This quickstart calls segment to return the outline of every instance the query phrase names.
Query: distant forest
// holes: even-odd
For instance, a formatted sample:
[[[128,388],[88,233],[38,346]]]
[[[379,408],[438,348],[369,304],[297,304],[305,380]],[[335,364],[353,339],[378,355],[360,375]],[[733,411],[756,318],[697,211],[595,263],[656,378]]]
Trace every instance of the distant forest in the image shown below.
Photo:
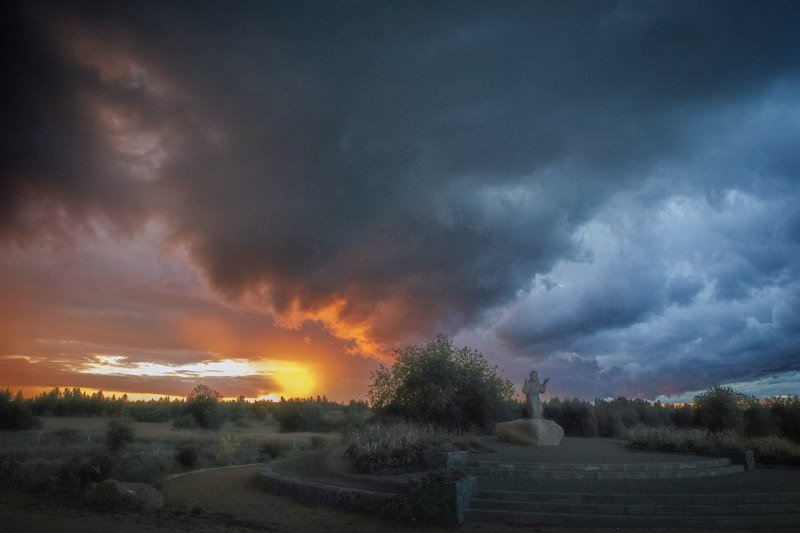
[[[260,421],[285,432],[308,431],[347,431],[359,428],[371,419],[381,418],[382,413],[371,410],[366,402],[354,400],[344,403],[330,401],[324,396],[248,402],[242,396],[238,400],[220,401],[217,396],[210,398],[167,398],[131,401],[126,397],[105,396],[102,392],[88,394],[77,388],[54,389],[27,399],[20,393],[14,394],[8,389],[0,391],[0,429],[10,430],[36,428],[38,417],[88,417],[95,416],[131,418],[140,422],[166,422],[172,420],[176,427],[219,429],[224,422]],[[553,398],[544,405],[544,417],[555,421],[563,427],[567,436],[624,438],[628,430],[641,427],[705,428],[712,431],[729,430],[745,436],[781,436],[800,443],[800,398],[793,396],[760,400],[726,387],[714,386],[696,398],[693,404],[673,405],[639,399],[620,398],[590,402],[582,400]],[[505,409],[509,419],[528,415],[525,402],[512,401]],[[199,401],[207,420],[197,415]]]
[[[286,399],[282,397],[280,401],[245,401],[243,396],[236,400],[224,401],[218,400],[219,396],[176,398],[163,397],[158,400],[129,400],[127,396],[105,396],[102,391],[89,394],[77,388],[54,389],[27,399],[19,392],[15,395],[8,389],[0,392],[0,429],[28,429],[36,426],[36,417],[115,417],[130,418],[138,422],[166,422],[172,420],[176,427],[218,429],[226,421],[237,423],[249,420],[278,426],[281,431],[340,431],[363,424],[368,417],[369,409],[366,402],[353,400],[345,404],[331,401],[324,396]],[[201,409],[198,416],[198,403]]]

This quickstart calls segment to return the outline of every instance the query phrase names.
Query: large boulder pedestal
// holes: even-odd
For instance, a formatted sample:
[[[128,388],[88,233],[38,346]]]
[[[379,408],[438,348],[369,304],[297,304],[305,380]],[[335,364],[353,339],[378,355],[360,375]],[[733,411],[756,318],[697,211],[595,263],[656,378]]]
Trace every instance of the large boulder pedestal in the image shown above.
[[[496,425],[495,432],[498,440],[505,442],[543,446],[556,446],[560,443],[564,435],[563,429],[554,421],[542,418],[533,418],[531,419],[519,419],[508,422],[501,422]]]

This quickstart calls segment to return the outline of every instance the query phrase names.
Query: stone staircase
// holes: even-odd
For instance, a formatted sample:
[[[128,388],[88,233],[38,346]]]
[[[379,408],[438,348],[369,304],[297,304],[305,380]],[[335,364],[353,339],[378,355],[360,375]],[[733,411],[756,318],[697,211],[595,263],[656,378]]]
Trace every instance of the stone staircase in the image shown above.
[[[692,528],[726,530],[733,529],[767,529],[796,530],[800,525],[800,492],[748,493],[721,494],[717,493],[692,494],[692,480],[743,472],[744,466],[732,464],[729,458],[709,458],[704,459],[657,463],[576,464],[566,463],[532,463],[474,460],[458,460],[452,465],[477,477],[477,485],[466,513],[466,520],[541,526],[631,528]],[[686,479],[686,493],[635,493],[637,480]],[[629,493],[609,493],[606,481],[622,484]],[[546,485],[552,492],[541,491]]]
[[[486,490],[478,488],[474,493],[466,515],[467,520],[515,524],[581,527],[681,528],[736,529],[782,529],[791,530],[800,526],[800,492],[716,494],[587,494]]]
[[[490,479],[504,483],[509,481],[543,479],[613,480],[632,479],[656,479],[695,478],[724,475],[742,472],[745,468],[741,465],[733,465],[728,457],[687,461],[659,463],[620,463],[598,464],[548,463],[523,463],[474,460],[455,461],[452,466],[461,469],[476,476],[481,480]]]

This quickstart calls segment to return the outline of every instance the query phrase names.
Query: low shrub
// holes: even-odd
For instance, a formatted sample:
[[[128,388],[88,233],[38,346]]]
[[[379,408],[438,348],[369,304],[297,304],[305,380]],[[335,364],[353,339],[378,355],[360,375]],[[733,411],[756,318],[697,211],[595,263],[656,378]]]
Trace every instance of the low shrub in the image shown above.
[[[177,449],[175,455],[175,460],[186,470],[194,468],[197,464],[200,456],[200,451],[198,446],[193,443],[183,443]]]
[[[116,420],[113,420],[108,423],[105,442],[109,450],[116,451],[123,449],[128,443],[134,441],[134,432],[130,425],[125,422]]]
[[[14,477],[16,469],[18,463],[12,455],[7,453],[2,453],[0,456],[0,489],[10,485]]]
[[[242,445],[242,440],[239,436],[229,434],[221,437],[218,441],[216,446],[215,459],[218,466],[223,466],[235,463]]]
[[[59,473],[59,484],[64,488],[70,490],[83,490],[90,486],[92,482],[98,482],[108,478],[114,465],[114,458],[108,453],[99,449],[91,449],[93,450],[76,452],[72,457],[61,466]]]
[[[324,449],[327,445],[327,439],[321,436],[317,435],[313,435],[310,439],[311,450],[320,450]]]
[[[263,412],[263,415],[264,425],[270,428],[278,427],[279,423],[278,422],[271,413],[267,412]]]
[[[745,450],[746,442],[733,431],[725,431],[713,433],[699,429],[679,429],[666,427],[654,428],[640,427],[629,431],[628,438],[628,447],[632,449],[655,451],[707,454],[725,453]]]
[[[0,475],[3,480],[2,485],[8,485],[20,489],[34,491],[49,491],[54,489],[59,485],[60,473],[63,465],[61,461],[56,459],[48,459],[36,457],[31,457],[15,461],[6,468],[0,467],[0,470],[6,470],[7,479],[3,479],[6,476]],[[0,458],[0,466],[4,461]]]
[[[160,481],[174,469],[173,455],[166,453],[161,453],[160,450],[147,449],[133,452],[128,451],[115,462],[109,475],[111,478],[133,482],[141,482],[149,484],[154,484]]]
[[[699,429],[680,429],[639,427],[628,431],[628,448],[647,451],[683,452],[692,453],[703,445],[699,444],[707,440],[707,433]]]
[[[784,438],[774,437],[764,437],[748,439],[742,438],[735,431],[710,432],[698,429],[685,430],[670,428],[637,428],[629,432],[628,448],[641,450],[703,454],[708,455],[723,455],[750,449],[754,451],[755,458],[758,463],[785,466],[800,466],[800,447]]]
[[[375,423],[352,435],[353,441],[344,453],[353,459],[355,471],[362,473],[383,473],[399,471],[413,472],[422,469],[425,464],[422,452],[442,445],[453,436],[445,430],[426,425],[398,424],[389,427]]]
[[[261,445],[260,450],[261,455],[267,457],[271,459],[275,459],[279,457],[281,453],[281,449],[278,442],[269,440],[271,441],[267,441]]]
[[[762,437],[749,440],[757,462],[770,465],[791,466],[800,466],[800,445],[795,444],[784,438],[772,437]]]

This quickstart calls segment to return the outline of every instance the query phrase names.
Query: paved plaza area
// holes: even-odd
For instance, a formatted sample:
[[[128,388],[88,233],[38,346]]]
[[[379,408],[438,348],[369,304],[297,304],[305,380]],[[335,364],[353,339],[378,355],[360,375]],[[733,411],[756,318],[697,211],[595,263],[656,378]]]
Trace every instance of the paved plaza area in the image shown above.
[[[753,470],[729,475],[691,479],[580,480],[554,479],[528,486],[528,490],[559,492],[636,493],[659,494],[712,493],[787,492],[800,491],[800,469],[782,468],[757,468]],[[545,447],[530,446],[501,442],[491,435],[471,438],[486,451],[472,451],[469,455],[470,459],[500,462],[590,464],[675,463],[708,459],[707,457],[690,454],[678,454],[636,451],[626,448],[625,441],[614,439],[565,437],[559,446]],[[384,475],[361,475],[350,472],[349,460],[344,455],[344,446],[331,451],[319,465],[318,478],[322,481],[378,490],[395,491],[402,490],[409,479],[419,477],[421,473],[404,473]]]

